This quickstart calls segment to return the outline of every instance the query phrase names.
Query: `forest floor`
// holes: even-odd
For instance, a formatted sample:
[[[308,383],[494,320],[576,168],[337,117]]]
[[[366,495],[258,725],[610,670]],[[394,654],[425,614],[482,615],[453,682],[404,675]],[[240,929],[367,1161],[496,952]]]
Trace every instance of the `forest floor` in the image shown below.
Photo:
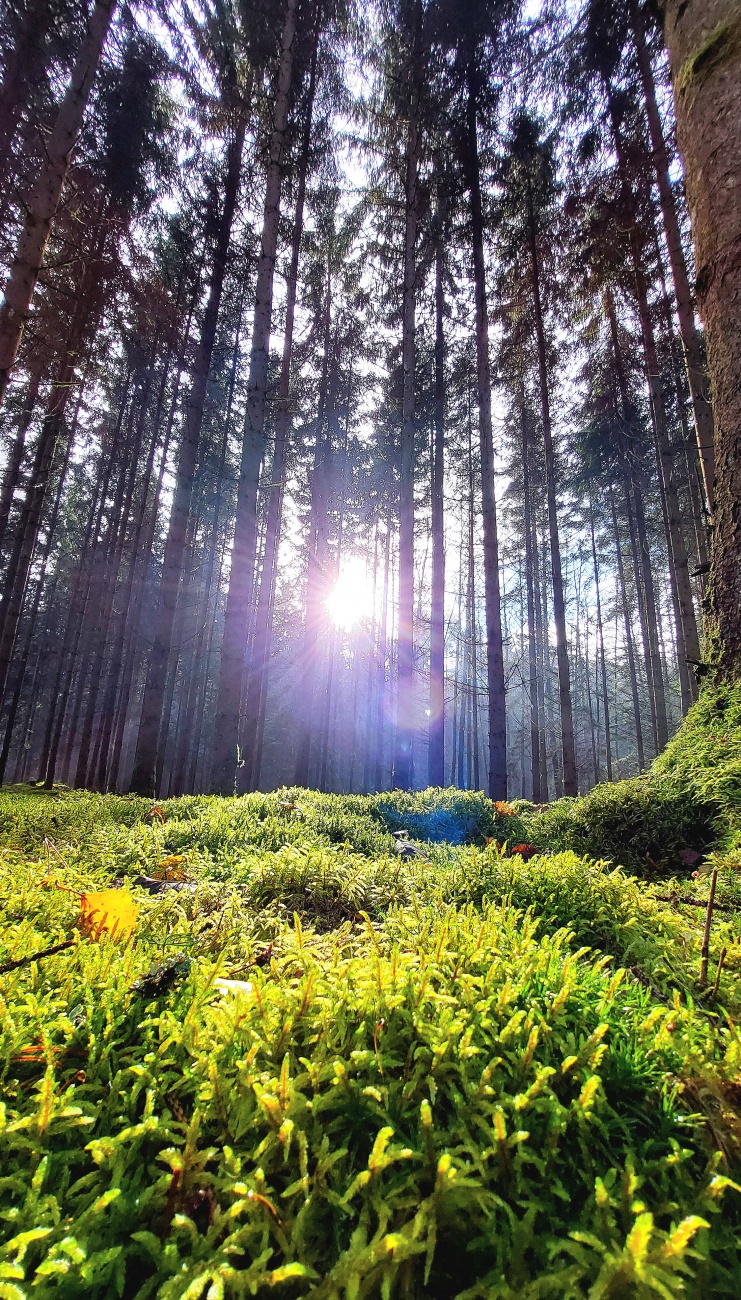
[[[741,1295],[741,1036],[741,692],[710,688],[649,774],[538,810],[527,804],[493,805],[481,794],[450,790],[370,796],[322,795],[299,788],[235,799],[184,797],[154,807],[142,799],[15,787],[0,793],[0,1100],[0,1297],[161,1297],[166,1300],[252,1295],[353,1297],[708,1297]],[[700,979],[702,939],[712,868],[718,868],[707,981]]]

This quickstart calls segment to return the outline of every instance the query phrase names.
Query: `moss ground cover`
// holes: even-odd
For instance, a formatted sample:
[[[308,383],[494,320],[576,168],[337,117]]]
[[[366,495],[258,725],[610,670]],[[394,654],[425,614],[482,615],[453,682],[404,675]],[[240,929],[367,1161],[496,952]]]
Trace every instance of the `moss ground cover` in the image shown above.
[[[741,934],[734,866],[739,840],[735,701],[706,697],[656,769],[644,779],[543,810],[496,808],[480,795],[450,791],[342,797],[295,790],[235,799],[182,798],[163,804],[161,821],[146,801],[65,791],[7,790],[0,797],[0,1298],[277,1296],[571,1298],[741,1295],[741,1036]],[[693,846],[723,868],[711,946],[711,976],[725,947],[717,991],[697,988],[706,877],[665,876]],[[129,890],[140,911],[127,940],[80,930],[80,893],[114,888]],[[402,829],[418,845],[415,857],[399,858],[392,832]],[[174,886],[153,894],[135,881],[168,876]],[[666,851],[663,863],[645,848],[658,838]],[[516,842],[535,845],[537,855],[511,853]],[[700,746],[709,776],[690,761]]]

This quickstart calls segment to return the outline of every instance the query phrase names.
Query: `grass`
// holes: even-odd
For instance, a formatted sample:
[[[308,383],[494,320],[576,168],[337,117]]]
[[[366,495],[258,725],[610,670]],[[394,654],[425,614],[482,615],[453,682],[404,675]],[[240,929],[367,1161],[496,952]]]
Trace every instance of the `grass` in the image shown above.
[[[142,799],[18,788],[0,793],[0,967],[22,963],[0,975],[0,1300],[85,1296],[173,1300],[247,1296],[499,1298],[507,1300],[738,1296],[741,1292],[741,1036],[741,933],[737,879],[741,713],[733,693],[707,695],[649,776],[545,809],[495,807],[479,794],[449,791],[340,797],[293,790],[236,799],[182,798],[164,804],[162,824]],[[81,893],[113,887],[129,890],[141,910],[131,937],[91,939],[79,926]],[[688,847],[722,868],[711,945],[711,985],[725,947],[717,991],[698,988],[701,931],[707,880],[681,864]],[[134,883],[172,857],[182,888],[151,895]],[[399,828],[418,843],[418,855],[402,861],[393,849]],[[59,943],[69,946],[40,960],[23,959]],[[541,850],[529,859],[510,850],[520,842]]]

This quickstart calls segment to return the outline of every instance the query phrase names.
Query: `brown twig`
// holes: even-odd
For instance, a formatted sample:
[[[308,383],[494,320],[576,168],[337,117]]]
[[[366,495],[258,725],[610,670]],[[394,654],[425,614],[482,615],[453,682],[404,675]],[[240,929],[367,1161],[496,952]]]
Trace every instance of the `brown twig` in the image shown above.
[[[718,871],[716,867],[712,872],[709,897],[707,907],[701,952],[701,962],[699,986],[705,989],[707,982],[710,934],[717,882]]]
[[[676,907],[686,905],[707,908],[707,899],[683,898],[677,895],[670,895],[666,896],[654,895],[654,900],[669,903]],[[725,912],[735,911],[736,909],[725,905],[715,904],[714,910]]]
[[[0,966],[0,974],[4,974],[19,968],[34,961],[53,955],[70,948],[74,946],[75,940],[69,940],[44,950],[39,951]]]
[[[727,954],[727,948],[725,945],[721,951],[718,963],[714,985],[712,991],[712,997],[715,998],[717,996],[721,974]]]

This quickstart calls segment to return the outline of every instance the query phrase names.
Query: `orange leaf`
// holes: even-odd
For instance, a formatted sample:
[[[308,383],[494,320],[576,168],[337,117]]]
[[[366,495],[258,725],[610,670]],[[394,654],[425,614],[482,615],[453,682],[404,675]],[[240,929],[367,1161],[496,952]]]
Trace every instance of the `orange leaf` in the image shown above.
[[[181,881],[186,879],[185,871],[183,869],[183,865],[186,861],[185,855],[169,855],[159,863],[153,872],[153,877],[157,879]]]
[[[497,813],[501,815],[514,815],[515,811],[514,807],[506,801],[495,801],[494,806]]]
[[[127,939],[135,927],[139,913],[139,906],[134,901],[129,891],[120,888],[81,894],[81,909],[78,924],[82,933],[95,940],[99,940],[103,933],[107,933],[117,938]]]

